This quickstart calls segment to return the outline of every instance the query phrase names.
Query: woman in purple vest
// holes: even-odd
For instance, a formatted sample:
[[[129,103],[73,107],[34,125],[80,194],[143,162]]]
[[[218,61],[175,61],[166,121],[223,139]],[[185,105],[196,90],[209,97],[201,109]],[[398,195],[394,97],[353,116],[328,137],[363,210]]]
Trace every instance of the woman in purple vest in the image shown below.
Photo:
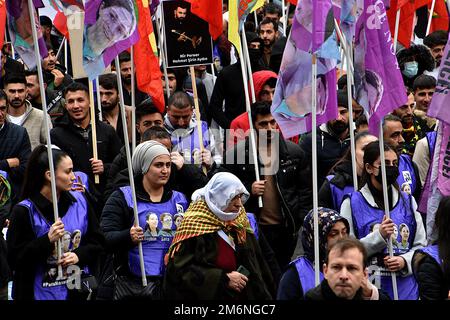
[[[160,285],[165,271],[164,262],[164,257],[168,250],[177,226],[172,222],[175,215],[183,213],[187,208],[187,200],[183,194],[166,187],[171,171],[171,160],[169,152],[165,146],[158,142],[151,140],[142,143],[137,146],[132,158],[132,163],[135,185],[139,226],[134,226],[133,201],[130,186],[122,187],[113,193],[107,201],[102,214],[101,227],[105,234],[107,244],[114,256],[114,261],[117,277],[115,281],[114,300],[149,298],[150,299],[161,299]],[[138,246],[140,242],[142,243],[145,273],[148,283],[147,287],[142,288]],[[165,229],[164,233],[151,231],[161,230]],[[147,228],[150,232],[144,232]],[[165,224],[161,220],[162,216]]]
[[[315,287],[314,252],[314,243],[313,210],[311,210],[305,218],[303,223],[302,236],[302,243],[305,254],[291,262],[288,268],[282,277],[278,289],[277,300],[303,300],[306,292]],[[320,280],[323,281],[322,266],[325,260],[327,248],[336,241],[348,235],[349,225],[347,220],[340,216],[338,212],[332,209],[319,207],[318,211],[319,223],[319,242]]]
[[[379,142],[375,141],[368,144],[364,150],[364,172],[362,178],[362,187],[359,191],[354,192],[343,201],[341,208],[341,215],[349,221],[350,227],[350,235],[354,236],[364,244],[368,252],[369,260],[369,269],[380,272],[380,278],[381,288],[393,298],[392,278],[390,273],[395,272],[397,280],[398,295],[400,300],[414,300],[418,298],[418,291],[417,284],[412,274],[411,261],[414,251],[426,245],[426,235],[421,216],[417,211],[417,204],[412,196],[400,191],[396,180],[399,174],[398,167],[398,156],[394,149],[385,143],[384,149],[386,166],[386,182],[388,189],[388,205],[390,212],[390,219],[385,218]],[[403,240],[404,246],[393,245],[394,256],[389,258],[387,248],[387,239],[392,238],[393,244],[402,243],[402,235],[398,232],[400,225],[408,227],[409,233],[407,243]]]
[[[95,269],[97,258],[102,253],[104,241],[94,210],[82,192],[72,190],[75,179],[71,158],[64,152],[57,148],[53,148],[53,162],[55,167],[56,189],[60,219],[54,221],[49,164],[46,145],[39,145],[31,155],[26,169],[22,197],[22,201],[13,208],[7,238],[10,266],[14,273],[13,282],[13,298],[17,300],[57,300],[86,299],[86,295],[79,293],[77,289],[70,288],[76,271],[82,271],[86,273]],[[80,241],[79,246],[75,248],[69,245],[67,253],[63,253],[59,262],[56,249],[57,243],[65,234],[79,232]]]
[[[435,228],[438,238],[433,244],[422,249],[417,250],[413,257],[413,269],[419,288],[419,295],[421,300],[446,300],[450,298],[450,208],[450,195],[442,199],[438,208],[435,219]]]
[[[353,182],[351,149],[349,147],[344,156],[334,165],[319,191],[319,206],[333,209],[339,211],[345,195],[354,191]],[[378,139],[366,131],[364,131],[355,135],[356,167],[358,177],[361,177],[364,169],[363,160],[363,155],[364,153],[363,148],[369,143]]]

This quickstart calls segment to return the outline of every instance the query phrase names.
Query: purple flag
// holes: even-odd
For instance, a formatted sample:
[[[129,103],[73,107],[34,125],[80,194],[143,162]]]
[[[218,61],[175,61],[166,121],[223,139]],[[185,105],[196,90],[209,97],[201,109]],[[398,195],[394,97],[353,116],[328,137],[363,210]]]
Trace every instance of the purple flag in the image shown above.
[[[440,119],[450,125],[450,112],[449,108],[450,100],[450,59],[449,42],[447,41],[444,52],[441,64],[440,65],[437,85],[430,105],[428,109],[427,115],[431,117]]]
[[[33,38],[28,5],[28,0],[7,0],[8,28],[12,44],[23,61],[29,69],[34,69],[36,66],[36,55],[35,57]],[[37,14],[35,11],[34,18],[38,33],[38,42],[40,54],[43,59],[48,54],[46,46]],[[34,0],[35,7],[42,7],[43,5],[41,0]]]
[[[83,66],[86,73],[91,80],[101,74],[117,55],[129,48],[138,41],[139,37],[137,26],[137,17],[133,0],[88,0],[85,5],[85,23],[83,45]]]
[[[446,123],[442,123],[442,129],[441,133],[442,133],[441,143],[439,151],[438,173],[437,180],[437,186],[441,193],[445,196],[450,196],[450,125]]]
[[[369,129],[371,133],[379,135],[379,121],[388,113],[406,103],[407,99],[406,92],[393,47],[387,16],[383,2],[379,0],[364,0],[364,8],[356,8],[357,12],[362,12],[356,23],[354,65],[355,99],[365,110],[369,117]]]
[[[297,5],[291,35],[284,52],[271,110],[274,117],[277,121],[284,137],[288,138],[312,130],[312,117],[311,113],[312,101],[312,53],[317,54],[317,124],[319,125],[337,117],[336,76],[335,69],[339,55],[334,28],[334,20],[333,7],[330,0],[300,0]]]

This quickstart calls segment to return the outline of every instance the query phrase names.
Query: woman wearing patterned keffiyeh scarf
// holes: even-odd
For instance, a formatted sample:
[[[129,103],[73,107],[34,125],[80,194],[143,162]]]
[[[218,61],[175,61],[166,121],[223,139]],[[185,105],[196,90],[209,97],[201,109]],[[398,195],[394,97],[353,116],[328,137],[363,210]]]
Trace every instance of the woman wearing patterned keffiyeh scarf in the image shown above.
[[[168,299],[194,299],[198,300],[223,299],[229,300],[234,299],[244,300],[253,299],[270,299],[271,295],[268,288],[273,281],[270,271],[263,257],[258,243],[252,230],[243,205],[250,195],[240,180],[231,173],[222,172],[215,175],[204,188],[197,190],[192,197],[193,201],[185,214],[182,222],[176,233],[166,258],[167,267],[164,282],[164,293]]]

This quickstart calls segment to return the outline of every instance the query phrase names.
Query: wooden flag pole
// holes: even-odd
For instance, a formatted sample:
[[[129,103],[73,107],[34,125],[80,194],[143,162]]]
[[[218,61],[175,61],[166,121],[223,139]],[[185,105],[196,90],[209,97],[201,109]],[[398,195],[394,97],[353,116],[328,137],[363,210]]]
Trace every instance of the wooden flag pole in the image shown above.
[[[121,119],[122,123],[125,146],[128,173],[130,181],[130,185],[132,196],[133,203],[134,225],[135,227],[139,227],[139,219],[137,209],[137,205],[135,185],[134,177],[132,167],[130,147],[126,118],[122,83],[121,74],[119,68],[120,64],[119,59],[116,55],[115,61],[116,69],[118,69],[117,76],[117,80],[119,91],[119,105],[121,109]],[[139,242],[138,246],[141,275],[142,284],[144,287],[147,286],[147,281],[144,263],[143,253],[142,242]]]
[[[348,99],[349,121],[349,125],[351,148],[352,170],[353,181],[354,191],[358,190],[358,178],[356,164],[355,136],[354,131],[353,107],[352,104],[353,101],[352,96],[352,92],[353,72],[350,68],[350,64],[347,64],[347,91]],[[350,53],[352,49],[352,43],[348,42],[347,45],[347,49],[348,49],[346,53],[347,61],[351,61],[351,55]]]
[[[318,174],[317,161],[317,61],[316,54],[313,54],[312,57],[312,167],[313,201],[313,214],[314,236],[314,254],[315,286],[319,285],[320,281],[320,270],[319,247],[319,237],[318,208],[318,183],[317,178]]]
[[[28,0],[28,6],[32,30],[35,57],[38,74],[38,78],[40,86],[40,91],[42,102],[42,109],[44,113],[43,120],[43,124],[44,124],[47,142],[47,152],[50,172],[52,203],[54,214],[54,221],[57,222],[59,218],[58,201],[56,189],[56,179],[51,141],[49,120],[50,118],[48,114],[43,76],[43,72],[41,62],[41,58],[39,50],[38,38],[36,24],[34,23],[35,19],[34,15],[35,11],[33,0]],[[58,262],[61,258],[62,254],[61,238],[57,242],[57,254]],[[63,275],[62,266],[58,263],[58,276],[62,277]]]
[[[194,98],[194,108],[196,119],[196,123],[197,127],[199,144],[201,154],[204,151],[203,138],[202,126],[200,113],[198,100],[198,96],[196,83],[195,70],[193,66],[190,66],[190,70],[192,86],[193,90]],[[202,165],[202,169],[204,174],[206,175],[207,171],[206,167]]]
[[[382,182],[383,192],[384,210],[386,218],[390,220],[389,202],[388,197],[388,193],[386,179],[386,169],[384,145],[383,126],[383,122],[381,119],[379,126],[379,140],[380,158],[381,164]],[[391,272],[393,289],[394,300],[398,300],[398,292],[396,276],[395,272]],[[389,257],[393,257],[392,237],[390,236],[388,240],[388,247]]]
[[[93,84],[92,80],[89,80],[89,92],[90,104],[91,130],[92,140],[93,158],[94,160],[98,160],[97,144],[96,127],[95,105],[94,100],[93,88]],[[95,184],[99,184],[100,182],[99,178],[100,178],[98,174],[94,174],[94,180]]]

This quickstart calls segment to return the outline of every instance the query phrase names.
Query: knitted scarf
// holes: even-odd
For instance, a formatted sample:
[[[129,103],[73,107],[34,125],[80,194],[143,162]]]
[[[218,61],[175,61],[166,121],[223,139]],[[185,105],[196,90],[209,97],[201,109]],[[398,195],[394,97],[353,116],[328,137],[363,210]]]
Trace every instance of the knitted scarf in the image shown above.
[[[248,219],[245,210],[242,208],[237,218],[231,221],[225,222],[217,218],[214,214],[208,207],[205,201],[201,200],[191,203],[191,204],[185,213],[181,225],[177,230],[171,245],[167,254],[164,258],[166,266],[169,259],[173,258],[174,254],[179,250],[183,241],[195,237],[210,233],[213,233],[222,230],[229,235],[231,231],[235,231],[238,243],[242,244],[246,242],[246,232],[253,233]]]

